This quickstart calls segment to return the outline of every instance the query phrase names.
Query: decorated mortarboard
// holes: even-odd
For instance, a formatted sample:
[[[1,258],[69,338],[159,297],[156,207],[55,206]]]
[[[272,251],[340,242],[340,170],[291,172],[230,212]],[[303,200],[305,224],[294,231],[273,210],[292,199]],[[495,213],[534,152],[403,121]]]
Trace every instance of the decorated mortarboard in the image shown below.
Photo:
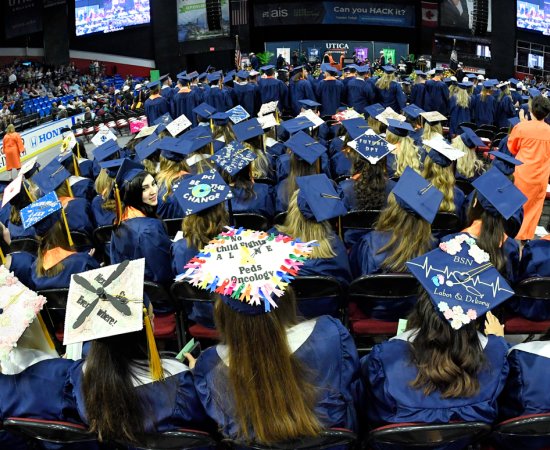
[[[423,113],[425,113],[425,111],[416,105],[414,103],[403,108],[403,113],[407,116],[414,120],[418,119],[419,116]]]
[[[533,98],[537,97],[541,95],[541,91],[539,89],[533,88],[529,88],[528,91],[530,97]]]
[[[118,171],[124,160],[122,157],[118,159],[106,161],[99,163],[99,164],[101,168],[106,170],[110,178],[115,178]]]
[[[237,124],[249,118],[250,118],[250,114],[240,105],[238,105],[233,108],[225,112],[227,114],[229,119],[235,124]]]
[[[152,81],[146,84],[146,88],[148,89],[152,89],[160,86],[160,80],[155,80],[157,81]]]
[[[290,139],[285,142],[284,145],[289,148],[297,155],[311,165],[328,149],[303,131],[299,131],[291,136]]]
[[[2,208],[20,193],[23,182],[23,177],[21,173],[5,187],[1,205],[0,208]]]
[[[236,73],[236,76],[241,79],[245,80],[248,79],[249,75],[250,75],[248,71],[244,70],[240,70],[240,71]]]
[[[233,131],[235,135],[237,140],[242,142],[264,134],[263,128],[257,119],[253,118],[233,125]]]
[[[429,112],[425,112],[420,115],[428,122],[428,123],[433,124],[449,120],[444,115],[437,111],[431,111]]]
[[[158,136],[157,134],[152,134],[146,138],[136,145],[135,150],[138,157],[140,161],[142,161],[148,158],[159,149],[159,146],[163,138]]]
[[[35,227],[35,230],[39,236],[43,234],[50,229],[53,224],[59,220],[59,214],[53,214],[62,209],[62,205],[54,190],[24,208],[20,210],[21,219],[24,229]]]
[[[192,111],[200,117],[204,119],[210,119],[212,115],[216,112],[215,108],[206,103],[202,103],[193,109]]]
[[[298,207],[305,218],[319,222],[327,220],[347,214],[347,210],[341,197],[336,190],[334,182],[327,177],[325,173],[316,175],[297,177],[296,182],[299,188],[299,192],[297,198]]]
[[[514,295],[514,291],[491,263],[489,255],[477,245],[476,240],[467,234],[460,234],[449,240],[439,244],[439,248],[406,263],[409,270],[425,289],[436,309],[450,324],[453,329],[457,330],[470,323]]]
[[[159,117],[153,121],[153,125],[162,125],[166,126],[171,123],[173,119],[172,118],[169,112],[166,112],[166,113]]]
[[[362,118],[363,117],[352,108],[341,108],[343,109],[337,111],[332,117],[332,119],[336,120],[338,122],[342,122],[346,120],[353,119],[361,117]]]
[[[504,81],[496,85],[497,88],[501,89],[506,87],[509,86],[510,83],[508,81]]]
[[[231,190],[219,173],[215,170],[211,170],[204,173],[184,178],[180,183],[174,194],[183,211],[184,216],[195,214],[205,209],[216,205],[232,198]]]
[[[473,83],[468,81],[464,81],[466,82],[462,82],[458,83],[458,87],[462,89],[467,89],[473,87]]]
[[[503,217],[507,220],[515,214],[528,199],[497,167],[493,167],[472,182],[472,186],[477,190],[477,197],[484,209],[492,215],[499,215]]]
[[[8,372],[5,367],[9,365],[10,354],[17,345],[24,333],[27,341],[31,340],[34,342],[27,342],[28,346],[52,351],[53,345],[39,314],[47,300],[44,296],[39,295],[25,286],[4,266],[0,266],[0,287],[2,294],[0,298],[0,316],[1,320],[0,335],[0,361],[4,375]],[[30,329],[32,336],[25,332]],[[38,338],[36,343],[34,338]]]
[[[365,113],[369,115],[371,117],[375,118],[384,111],[384,107],[381,104],[377,103],[368,106],[364,108]]]
[[[307,109],[303,111],[296,117],[304,117],[311,121],[314,125],[313,129],[314,128],[316,128],[325,123],[323,119],[317,115],[318,114],[311,109]]]
[[[279,124],[274,114],[272,113],[264,116],[258,116],[257,119],[261,125],[264,130],[270,128],[277,126]]]
[[[313,109],[317,108],[321,106],[321,104],[315,101],[308,99],[302,99],[304,100],[299,100],[298,103],[300,103],[301,107],[307,109]]]
[[[249,76],[252,77],[254,77],[260,74],[260,72],[259,72],[254,69],[253,69],[249,72]]]
[[[178,135],[193,124],[191,122],[185,115],[186,114],[182,114],[170,123],[165,127],[173,137]]]
[[[272,113],[277,111],[278,101],[276,100],[274,101],[273,101],[262,104],[258,113],[258,117]]]
[[[463,142],[468,148],[482,147],[486,145],[481,138],[470,128],[466,127],[460,127],[464,132],[460,135]]]
[[[512,156],[502,152],[498,151],[492,151],[488,154],[494,156],[492,166],[496,168],[501,171],[504,175],[508,176],[513,174],[515,170],[516,166],[522,165],[524,163],[517,159]]]
[[[375,117],[376,119],[377,120],[381,122],[387,126],[389,126],[389,119],[393,119],[397,121],[404,122],[406,122],[406,117],[395,112],[391,107],[387,107],[380,113]]]
[[[20,172],[21,174],[25,175],[26,179],[32,177],[34,173],[40,166],[37,162],[37,157],[35,156],[26,161],[21,167]]]
[[[120,190],[124,189],[126,185],[130,182],[140,173],[145,170],[144,166],[129,159],[125,158],[122,162],[118,171],[115,178],[115,182]]]
[[[54,159],[38,173],[33,178],[33,182],[40,188],[42,192],[50,192],[56,189],[66,180],[71,176],[65,167],[60,164]]]
[[[396,71],[395,67],[394,67],[390,65],[386,65],[381,68],[384,73],[389,74],[394,73]]]
[[[293,134],[303,130],[315,127],[314,123],[306,117],[302,116],[292,119],[288,120],[281,123],[281,125],[288,133]]]
[[[351,139],[355,139],[365,133],[370,128],[367,122],[361,117],[346,120],[343,120],[341,123],[346,130]]]
[[[117,138],[111,130],[111,129],[104,125],[100,125],[99,130],[94,136],[91,140],[92,143],[98,147],[110,140],[116,142]]]
[[[372,164],[375,164],[389,153],[395,149],[395,145],[389,143],[377,134],[371,129],[364,134],[358,137],[354,140],[348,143],[348,146],[355,150],[360,155]]]
[[[237,141],[233,141],[226,145],[216,152],[211,158],[217,166],[221,168],[230,175],[233,176],[241,171],[257,158],[256,154]]]
[[[520,121],[519,117],[512,117],[514,118],[509,118],[508,121],[510,124],[511,128],[515,127],[516,125],[520,123]]]
[[[223,232],[207,244],[204,249],[187,263],[182,273],[176,277],[177,281],[186,281],[196,287],[221,295],[222,300],[237,312],[248,315],[255,315],[269,312],[277,307],[278,297],[282,296],[287,286],[298,274],[305,261],[309,258],[314,242],[304,243],[297,239],[281,234],[277,235],[240,228],[227,227],[227,231]]]
[[[93,154],[94,158],[99,162],[106,160],[110,158],[116,154],[120,149],[119,144],[115,141],[110,140],[98,146],[95,150]]]
[[[406,167],[392,191],[398,204],[407,212],[418,216],[430,223],[432,223],[439,209],[440,204],[444,196],[439,190],[410,167]]]
[[[160,125],[152,125],[154,126],[149,126],[141,128],[141,129],[135,137],[135,139],[138,139],[143,138],[149,136],[155,132],[159,126]]]
[[[143,326],[143,319],[144,297],[143,283],[146,260],[142,258],[85,272],[72,275],[69,290],[66,309],[63,344],[67,345],[141,330]]]
[[[261,67],[260,66],[260,70],[264,72],[266,72],[275,68],[274,67],[273,65],[266,65]]]
[[[396,120],[391,118],[387,118],[388,131],[398,136],[403,137],[407,136],[410,132],[414,132],[414,129],[411,124],[405,121]]]
[[[441,137],[436,136],[431,139],[423,141],[423,144],[430,148],[428,155],[434,163],[442,167],[449,167],[452,163],[465,155],[465,153],[449,144]]]

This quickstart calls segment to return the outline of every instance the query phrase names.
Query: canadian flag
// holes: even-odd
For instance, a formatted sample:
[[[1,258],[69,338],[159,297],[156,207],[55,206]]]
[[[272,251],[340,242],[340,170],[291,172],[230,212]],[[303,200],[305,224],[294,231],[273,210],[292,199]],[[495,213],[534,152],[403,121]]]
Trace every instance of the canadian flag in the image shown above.
[[[437,27],[438,23],[438,4],[434,2],[430,2],[422,1],[422,26],[427,27]]]

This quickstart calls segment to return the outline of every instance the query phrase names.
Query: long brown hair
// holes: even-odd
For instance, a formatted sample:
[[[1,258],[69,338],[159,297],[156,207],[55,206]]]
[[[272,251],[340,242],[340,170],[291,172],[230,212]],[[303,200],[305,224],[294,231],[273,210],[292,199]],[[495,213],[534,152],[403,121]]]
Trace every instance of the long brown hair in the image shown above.
[[[52,227],[40,240],[39,248],[37,253],[36,268],[36,273],[38,277],[52,277],[57,275],[62,272],[64,266],[62,262],[55,265],[46,271],[43,266],[44,262],[43,259],[46,252],[55,248],[59,247],[65,250],[71,251],[75,250],[70,245],[62,219],[59,219]]]
[[[319,160],[311,164],[297,156],[292,151],[290,154],[290,165],[289,174],[287,178],[286,188],[283,191],[283,197],[290,202],[290,198],[295,191],[299,188],[296,182],[296,178],[299,177],[318,174],[319,173],[318,169],[320,162]]]
[[[223,227],[229,223],[229,217],[223,202],[212,207],[206,209],[195,214],[187,216],[182,220],[182,229],[183,235],[186,240],[189,247],[194,247],[200,250],[211,240],[223,230]]]
[[[259,442],[268,444],[318,434],[322,428],[315,414],[316,391],[300,361],[290,352],[285,329],[297,323],[295,298],[291,291],[287,291],[279,302],[280,307],[269,313],[254,315],[246,315],[237,312],[220,300],[216,302],[214,313],[215,324],[220,333],[222,342],[227,345],[229,352],[229,368],[224,367],[222,362],[218,367],[220,375],[226,369],[228,382],[220,376],[218,394],[225,397],[228,389],[234,404],[234,412],[239,429],[238,437],[244,440],[251,440],[253,436]]]
[[[394,194],[390,193],[387,206],[382,210],[375,226],[375,231],[391,233],[391,237],[387,244],[378,250],[378,253],[390,252],[381,265],[389,272],[403,272],[407,271],[406,262],[427,252],[432,248],[433,242],[431,231],[431,224],[423,219],[413,214],[407,212],[396,202]],[[407,235],[407,239],[402,238]]]
[[[168,197],[172,194],[173,190],[172,186],[175,181],[182,177],[182,172],[190,173],[190,169],[185,160],[179,161],[172,161],[160,155],[160,169],[155,178],[159,187],[163,184],[166,189],[166,192],[163,197],[162,201],[166,201]]]
[[[477,332],[476,322],[472,322],[455,331],[446,320],[438,314],[426,291],[423,290],[412,312],[408,317],[407,330],[418,330],[414,341],[410,343],[411,355],[411,361],[418,368],[418,373],[411,386],[416,389],[422,389],[425,395],[429,395],[434,392],[439,392],[442,398],[449,398],[472,397],[478,392],[480,387],[478,376],[485,363],[485,357]]]

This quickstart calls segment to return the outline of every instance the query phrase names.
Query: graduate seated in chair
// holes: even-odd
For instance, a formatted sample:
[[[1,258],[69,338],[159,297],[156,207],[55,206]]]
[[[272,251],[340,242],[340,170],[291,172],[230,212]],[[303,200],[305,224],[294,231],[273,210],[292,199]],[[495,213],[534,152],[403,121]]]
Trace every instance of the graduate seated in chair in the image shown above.
[[[467,181],[471,183],[481,175],[484,171],[484,164],[482,160],[478,158],[475,149],[477,147],[485,145],[481,139],[476,135],[474,131],[468,128],[462,128],[463,132],[457,136],[452,141],[452,146],[457,149],[463,152],[465,155],[457,160],[455,171],[455,178]]]
[[[119,168],[122,163],[123,159],[117,159],[99,163],[101,167],[100,172],[95,181],[94,185],[95,189],[98,194],[93,199],[91,203],[92,218],[94,225],[94,229],[103,226],[112,225],[116,216],[116,203],[112,196],[115,177]]]

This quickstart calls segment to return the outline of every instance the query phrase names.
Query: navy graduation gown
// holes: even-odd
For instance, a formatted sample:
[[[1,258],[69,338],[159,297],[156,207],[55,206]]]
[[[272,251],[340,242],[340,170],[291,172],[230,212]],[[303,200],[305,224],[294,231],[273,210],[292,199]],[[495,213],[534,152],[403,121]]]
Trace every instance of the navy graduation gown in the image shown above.
[[[410,103],[416,105],[422,109],[426,111],[425,88],[425,83],[417,83],[412,86],[411,90],[410,99]]]
[[[307,99],[309,100],[316,101],[316,99],[312,84],[309,80],[303,79],[292,84],[291,95],[292,106],[293,110],[294,116],[296,116],[300,113],[302,106],[298,101]]]
[[[326,316],[301,323],[287,330],[287,338],[291,351],[311,376],[310,383],[317,388],[318,394],[314,410],[322,426],[326,428],[341,427],[357,431],[358,425],[356,410],[362,395],[362,385],[358,377],[358,357],[355,345],[347,329],[336,319]],[[232,396],[219,388],[227,385],[227,346],[219,345],[207,349],[201,355],[194,370],[195,384],[200,399],[207,413],[217,424],[225,437],[236,437],[239,429],[232,402]]]
[[[97,176],[97,174],[94,174],[93,163],[93,161],[88,159],[82,158],[78,160],[78,161],[80,176],[91,179],[95,179]]]
[[[71,275],[99,268],[99,263],[86,252],[78,252],[68,256],[62,260],[63,269],[60,273],[54,276],[38,276],[36,270],[37,260],[34,261],[31,268],[31,276],[33,288],[35,290],[40,290],[62,288],[68,288],[70,283]]]
[[[29,288],[33,286],[32,275],[32,266],[36,259],[36,256],[30,253],[22,251],[23,252],[13,252],[8,255],[11,257],[11,263],[9,269],[23,284]]]
[[[344,86],[341,81],[334,79],[328,79],[320,81],[316,88],[316,93],[319,103],[321,103],[320,112],[321,116],[334,115],[344,100]]]
[[[122,222],[117,229],[113,231],[112,235],[110,252],[112,264],[116,264],[128,259],[131,260],[145,258],[145,279],[160,284],[169,284],[172,280],[172,276],[170,260],[170,251],[171,241],[165,229],[161,220],[155,218],[145,217],[135,217]]]
[[[26,238],[30,238],[34,239],[36,236],[36,232],[33,226],[25,229],[22,224],[16,225],[11,222],[11,221],[7,223],[7,227],[10,233],[11,240],[14,240]]]
[[[204,428],[206,417],[195,388],[192,374],[187,366],[174,359],[163,359],[162,362],[166,377],[163,381],[153,382],[148,373],[148,361],[143,361],[144,370],[136,366],[135,370],[134,387],[144,407],[145,419],[144,428],[146,432],[164,432],[181,428]],[[84,360],[80,360],[74,363],[69,370],[68,375],[66,391],[75,404],[82,422],[87,423],[85,404],[82,392],[83,374],[82,375]]]
[[[179,187],[179,183],[185,178],[185,175],[175,181],[172,186],[172,190],[171,194],[164,199],[167,189],[164,183],[159,186],[158,197],[157,211],[157,215],[162,219],[182,218],[184,214],[182,209],[174,194],[175,190]]]
[[[416,422],[433,423],[447,423],[453,421],[479,421],[492,424],[497,418],[497,398],[503,389],[509,369],[506,357],[508,346],[504,338],[491,335],[487,338],[478,333],[484,352],[486,363],[478,375],[480,388],[478,393],[468,398],[442,398],[438,391],[426,396],[422,389],[414,389],[411,385],[417,375],[417,367],[410,362],[410,345],[407,339],[414,339],[414,332],[407,332],[381,344],[375,345],[371,353],[361,359],[361,371],[367,389],[366,400],[368,417],[373,426],[391,423]]]
[[[364,114],[364,109],[369,105],[374,103],[375,95],[372,85],[365,80],[358,78],[353,78],[346,84],[346,102],[349,107],[353,107],[355,111],[360,114]]]
[[[112,225],[116,216],[114,211],[107,210],[102,207],[104,203],[103,197],[100,195],[96,195],[93,199],[91,203],[91,210],[93,223],[95,228],[103,226]]]
[[[72,191],[75,198],[83,198],[89,201],[91,201],[96,194],[95,190],[94,183],[91,179],[83,177],[75,177],[71,176],[69,179],[70,186]]]
[[[282,82],[282,81],[272,77],[267,77],[259,80],[259,88],[260,92],[261,104],[263,104],[274,101],[279,101],[278,108],[280,111],[288,105],[288,89],[285,83]]]
[[[376,86],[376,98],[378,102],[385,108],[390,107],[395,111],[399,113],[406,105],[406,97],[399,83],[392,81],[388,89],[381,89]]]
[[[76,198],[76,197],[69,200],[64,209],[69,227],[70,231],[75,231],[84,233],[91,237],[93,233],[93,224],[90,204],[85,198]]]
[[[161,96],[166,99],[166,100],[170,106],[171,102],[171,101],[176,92],[176,91],[169,86],[163,85],[160,91]]]
[[[342,176],[350,176],[352,169],[352,161],[348,158],[347,153],[343,151],[339,151],[333,155],[330,159],[330,171],[332,179],[336,180]]]
[[[221,89],[217,87],[211,87],[208,92],[205,93],[203,99],[206,103],[215,108],[217,112],[225,112],[233,107],[233,102],[230,93],[225,89]]]
[[[233,198],[230,200],[231,202],[233,213],[251,213],[260,214],[268,218],[273,217],[275,213],[274,198],[274,187],[263,183],[255,183],[253,186],[254,195],[246,200],[244,189],[232,187]]]
[[[495,121],[495,116],[496,102],[494,96],[486,96],[484,101],[481,100],[481,95],[477,95],[473,97],[471,107],[473,111],[473,117],[475,122],[478,127],[485,124],[493,125]]]
[[[431,80],[427,80],[425,84],[425,103],[426,111],[437,111],[446,116],[448,115],[449,105],[449,90],[446,84],[441,81]]]
[[[174,95],[171,105],[172,117],[176,118],[184,114],[192,123],[193,127],[197,125],[197,119],[195,114],[192,110],[197,106],[202,103],[202,94],[200,89],[193,89],[189,92],[179,92]]]
[[[547,413],[550,411],[550,391],[548,387],[548,374],[550,370],[550,341],[533,341],[520,344],[511,348],[508,355],[510,370],[506,385],[499,400],[500,411],[503,418],[510,418],[523,415]]]
[[[505,95],[499,102],[498,100],[496,105],[495,120],[495,125],[502,128],[507,127],[510,125],[508,121],[511,118],[517,117],[516,111],[513,105],[513,102],[510,96]]]
[[[235,99],[235,105],[241,105],[252,117],[256,115],[259,109],[260,105],[260,95],[258,86],[254,84],[248,83],[240,84],[235,81],[234,86],[232,93]]]
[[[6,226],[8,226],[7,225],[9,221],[11,210],[11,206],[8,202],[4,207],[0,209],[0,222]]]
[[[166,99],[160,96],[153,99],[149,97],[145,102],[144,106],[145,110],[145,114],[147,118],[148,123],[149,127],[153,125],[154,121],[166,113],[170,112],[170,108],[169,104]]]
[[[449,126],[451,135],[457,135],[462,133],[462,131],[459,127],[460,124],[471,121],[471,113],[470,108],[465,108],[458,106],[456,101],[456,97],[453,96],[450,100],[450,113]]]

